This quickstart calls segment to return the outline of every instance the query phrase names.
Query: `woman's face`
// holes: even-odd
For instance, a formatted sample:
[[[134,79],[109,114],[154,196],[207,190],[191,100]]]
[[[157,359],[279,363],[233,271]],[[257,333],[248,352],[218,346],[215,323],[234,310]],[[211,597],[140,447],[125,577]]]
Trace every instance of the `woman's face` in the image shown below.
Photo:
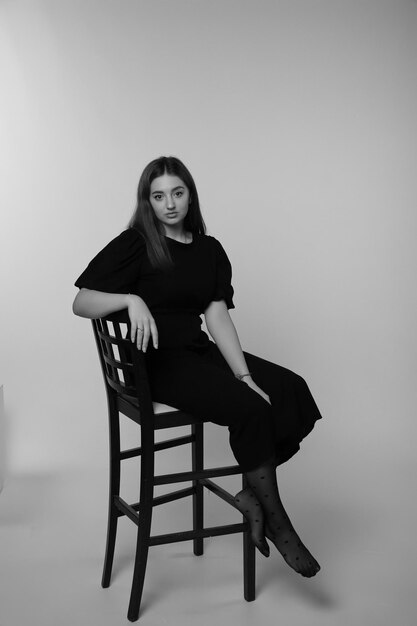
[[[181,225],[188,212],[190,200],[190,194],[188,189],[184,183],[179,177],[168,174],[165,174],[154,179],[151,184],[150,191],[150,202],[156,216],[165,226],[172,227]]]

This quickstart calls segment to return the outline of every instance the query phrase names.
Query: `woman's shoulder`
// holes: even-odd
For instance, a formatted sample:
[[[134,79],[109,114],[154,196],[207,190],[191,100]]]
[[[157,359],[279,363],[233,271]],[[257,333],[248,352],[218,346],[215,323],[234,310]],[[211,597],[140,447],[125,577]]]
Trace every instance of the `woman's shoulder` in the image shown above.
[[[121,250],[126,250],[140,252],[146,248],[145,240],[142,234],[136,228],[130,227],[121,232],[115,237],[110,241],[106,248],[114,250],[120,249]]]
[[[216,249],[221,245],[220,241],[214,236],[206,233],[204,234],[198,235],[199,239],[206,245],[211,248]]]
[[[143,235],[140,231],[133,227],[129,227],[123,231],[114,239],[126,242],[135,242],[141,244],[145,244],[145,240]]]
[[[218,238],[212,235],[205,234],[200,236],[204,239],[205,243],[209,249],[213,250],[213,252],[224,256],[225,252],[224,247]]]
[[[92,261],[108,262],[113,264],[119,261],[123,262],[129,259],[135,259],[142,256],[146,249],[145,241],[140,232],[133,228],[129,227],[121,232],[103,247]]]

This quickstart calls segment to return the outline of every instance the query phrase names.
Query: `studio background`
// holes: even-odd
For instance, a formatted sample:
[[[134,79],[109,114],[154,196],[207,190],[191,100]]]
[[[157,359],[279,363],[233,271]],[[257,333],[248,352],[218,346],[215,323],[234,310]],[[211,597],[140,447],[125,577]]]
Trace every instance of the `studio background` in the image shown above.
[[[363,624],[414,624],[412,565],[417,555],[411,531],[417,516],[411,493],[416,473],[415,439],[416,305],[415,275],[416,193],[416,104],[417,3],[411,0],[276,0],[73,1],[17,0],[0,4],[1,132],[1,382],[4,386],[4,414],[1,419],[4,488],[0,500],[6,561],[12,573],[4,601],[10,626],[22,619],[26,607],[11,605],[20,557],[11,545],[27,541],[30,558],[39,559],[51,504],[89,540],[92,591],[83,590],[83,609],[89,612],[89,623],[106,623],[102,604],[122,622],[130,582],[133,535],[127,531],[120,543],[126,562],[119,573],[120,603],[112,608],[109,592],[96,591],[104,549],[107,485],[107,422],[105,394],[90,322],[72,315],[73,283],[92,257],[125,227],[134,209],[137,183],[143,167],[156,156],[173,154],[185,162],[195,179],[208,232],[220,239],[232,262],[236,309],[231,313],[245,349],[296,371],[306,379],[323,416],[294,459],[279,470],[286,502],[303,537],[312,544],[324,568],[307,592],[298,581],[288,588],[283,568],[275,581],[278,557],[258,565],[259,599],[248,607],[241,598],[240,543],[236,544],[236,602],[220,612],[216,592],[207,604],[207,619],[258,620],[268,625],[278,609],[285,624]],[[207,427],[207,457],[210,462],[233,462],[226,429]],[[156,593],[142,623],[162,623],[163,610],[183,624],[187,609],[174,601],[164,605]],[[48,612],[38,600],[51,582],[44,556],[44,584],[34,594],[30,613],[38,624],[52,624],[59,606]],[[209,497],[213,524],[234,514]],[[84,561],[74,557],[76,585],[82,586]],[[215,587],[220,561],[213,561],[206,585]],[[181,465],[185,459],[167,455],[160,467]],[[170,504],[174,523],[183,521],[183,510]],[[65,552],[59,552],[55,565],[63,575]],[[135,500],[136,486],[129,476],[127,486]],[[135,437],[135,430],[126,428],[126,439]],[[162,552],[155,569],[165,567]],[[204,597],[202,579],[195,586]],[[188,585],[176,577],[176,588]],[[57,546],[65,542],[57,530]],[[95,593],[96,605],[87,604]]]

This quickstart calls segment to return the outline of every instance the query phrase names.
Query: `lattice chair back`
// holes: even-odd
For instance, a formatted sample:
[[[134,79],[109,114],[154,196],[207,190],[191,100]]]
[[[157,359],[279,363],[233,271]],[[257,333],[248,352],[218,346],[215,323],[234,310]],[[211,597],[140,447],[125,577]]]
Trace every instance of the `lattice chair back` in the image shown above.
[[[123,310],[98,319],[92,320],[94,333],[99,354],[103,374],[108,395],[115,394],[124,398],[136,400],[141,413],[152,412],[152,404],[149,387],[144,356],[130,340],[130,324],[127,311]]]

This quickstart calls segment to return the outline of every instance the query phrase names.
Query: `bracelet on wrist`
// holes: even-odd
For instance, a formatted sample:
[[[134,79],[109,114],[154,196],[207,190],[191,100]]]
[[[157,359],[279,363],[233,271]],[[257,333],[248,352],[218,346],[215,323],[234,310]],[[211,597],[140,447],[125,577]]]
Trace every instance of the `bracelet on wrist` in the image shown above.
[[[238,380],[242,380],[245,377],[251,377],[252,375],[249,371],[248,373],[240,374],[235,374],[235,376]]]

